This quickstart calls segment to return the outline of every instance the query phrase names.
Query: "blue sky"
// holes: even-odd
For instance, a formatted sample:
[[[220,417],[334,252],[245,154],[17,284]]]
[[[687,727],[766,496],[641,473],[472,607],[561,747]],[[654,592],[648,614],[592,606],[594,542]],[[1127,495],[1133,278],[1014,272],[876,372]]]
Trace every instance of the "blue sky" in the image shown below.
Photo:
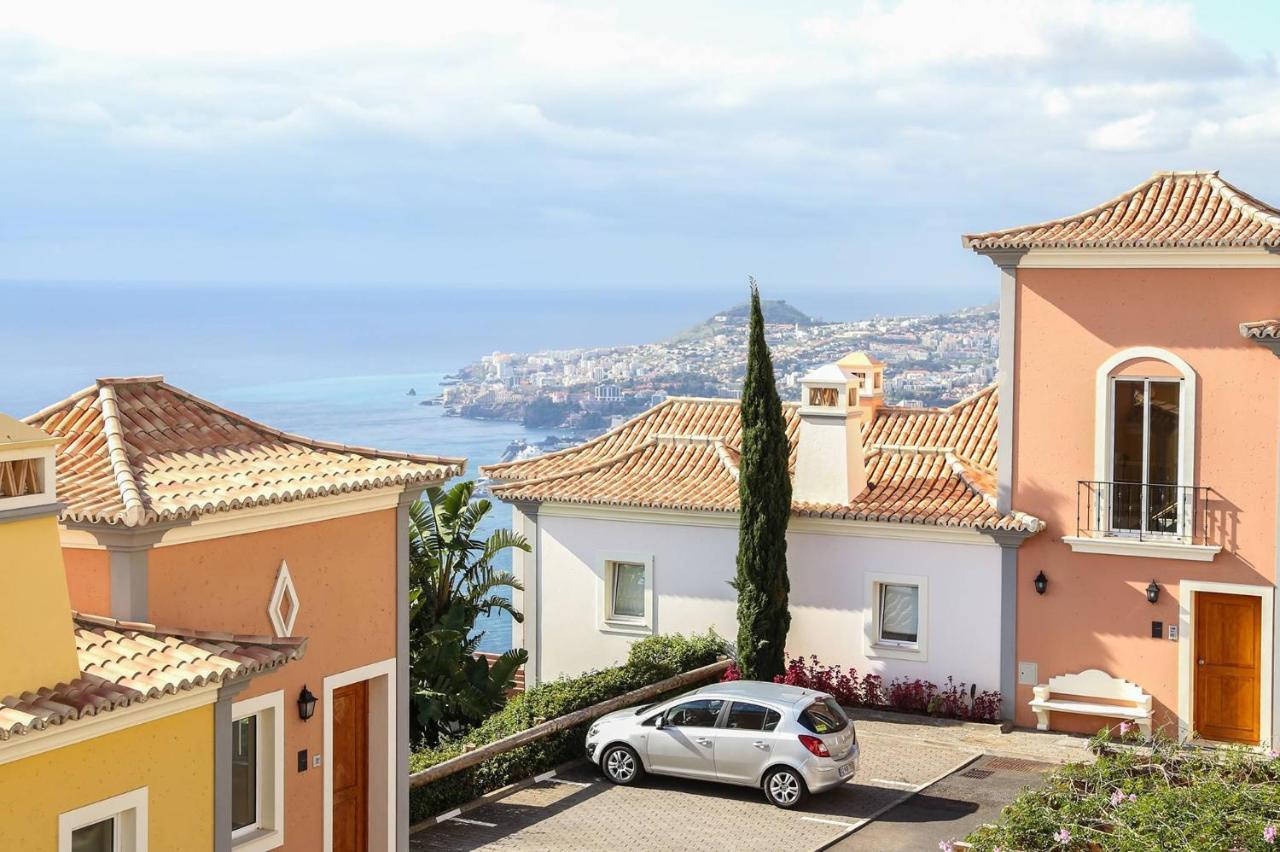
[[[1161,168],[1212,168],[1264,200],[1280,201],[1280,175],[1273,166],[1280,135],[1280,71],[1272,45],[1280,24],[1280,3],[1054,2],[837,3],[743,0],[613,3],[232,2],[197,4],[148,1],[128,4],[9,3],[0,15],[0,247],[5,280],[311,282],[606,288],[683,287],[741,281],[746,274],[804,290],[969,287],[992,280],[989,266],[959,249],[959,233],[1070,213],[1103,200]]]

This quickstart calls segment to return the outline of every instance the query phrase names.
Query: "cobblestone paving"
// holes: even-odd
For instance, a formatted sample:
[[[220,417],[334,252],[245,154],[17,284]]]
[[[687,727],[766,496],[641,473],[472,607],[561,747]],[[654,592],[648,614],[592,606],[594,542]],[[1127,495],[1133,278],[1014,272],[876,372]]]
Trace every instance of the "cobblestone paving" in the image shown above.
[[[917,789],[973,760],[979,752],[915,741],[910,738],[861,732],[862,764],[854,781],[827,793],[811,797],[803,809],[785,812],[766,803],[759,790],[650,775],[641,786],[629,788],[611,785],[587,762],[558,775],[559,780],[545,781],[435,827],[418,832],[411,841],[412,850],[554,850],[573,849],[718,850],[813,849],[828,844],[907,797]]]

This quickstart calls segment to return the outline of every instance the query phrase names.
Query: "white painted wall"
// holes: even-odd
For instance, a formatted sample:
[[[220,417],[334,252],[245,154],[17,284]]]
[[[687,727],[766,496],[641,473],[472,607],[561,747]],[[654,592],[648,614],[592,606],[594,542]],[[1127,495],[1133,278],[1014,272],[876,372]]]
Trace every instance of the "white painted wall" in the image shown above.
[[[999,688],[1000,632],[1000,548],[979,534],[945,542],[901,537],[900,526],[886,537],[818,532],[817,528],[867,531],[867,524],[811,523],[793,518],[788,548],[792,618],[787,651],[794,655],[817,654],[822,662],[892,676],[921,677],[940,683],[949,675],[984,689]],[[538,679],[570,675],[620,662],[637,635],[602,626],[601,603],[605,560],[650,556],[653,567],[653,619],[655,632],[701,632],[710,627],[732,641],[736,636],[736,595],[727,582],[734,576],[737,541],[736,520],[711,517],[706,525],[691,525],[695,512],[678,519],[615,519],[597,508],[571,517],[572,508],[543,506],[537,517],[537,558],[525,564],[538,566],[538,612],[527,611],[526,638],[536,631]],[[914,575],[928,580],[927,646],[924,659],[888,659],[864,639],[864,620],[871,617],[866,573]],[[640,514],[618,511],[617,518]]]

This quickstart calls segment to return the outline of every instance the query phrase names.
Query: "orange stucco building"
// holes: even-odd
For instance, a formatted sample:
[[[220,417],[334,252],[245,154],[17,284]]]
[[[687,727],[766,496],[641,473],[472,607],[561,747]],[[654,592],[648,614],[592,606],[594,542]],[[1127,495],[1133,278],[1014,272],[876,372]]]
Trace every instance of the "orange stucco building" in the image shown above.
[[[1036,725],[1032,688],[1056,676],[1096,669],[1136,685],[1153,699],[1154,725],[1172,735],[1257,745],[1280,740],[1276,714],[1277,465],[1280,460],[1280,363],[1275,359],[1277,295],[1280,289],[1280,213],[1208,172],[1163,172],[1107,203],[1066,219],[964,237],[966,246],[993,259],[1001,275],[1000,501],[1044,520],[1047,529],[1016,552],[1016,722]],[[1115,718],[1050,711],[1045,718],[1053,729],[1094,732]]]
[[[157,377],[105,380],[26,419],[62,440],[57,457],[61,538],[72,607],[131,621],[186,624],[266,637],[307,636],[309,653],[289,667],[260,676],[239,695],[231,710],[241,748],[230,849],[382,850],[407,848],[407,665],[408,504],[426,488],[462,472],[464,461],[343,446],[283,433],[170,386]],[[302,698],[315,696],[313,715],[304,720]]]

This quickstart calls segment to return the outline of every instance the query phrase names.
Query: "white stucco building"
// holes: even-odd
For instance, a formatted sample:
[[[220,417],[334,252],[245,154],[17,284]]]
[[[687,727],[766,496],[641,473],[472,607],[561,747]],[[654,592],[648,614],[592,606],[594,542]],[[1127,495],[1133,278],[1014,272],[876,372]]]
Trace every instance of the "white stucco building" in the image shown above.
[[[992,387],[948,409],[901,408],[882,405],[883,365],[857,354],[813,372],[801,382],[802,403],[783,405],[792,446],[793,514],[788,533],[791,623],[787,651],[886,677],[922,677],[941,684],[947,677],[1013,695],[1014,548],[1043,526],[1035,517],[995,510],[996,394]],[[561,452],[486,468],[496,495],[514,505],[514,527],[533,543],[532,553],[517,555],[515,569],[526,588],[515,603],[527,616],[512,638],[531,655],[526,678],[534,682],[622,661],[632,640],[656,632],[700,632],[710,627],[731,641],[736,635],[736,593],[728,584],[736,572],[739,404],[730,400],[671,398],[595,440]]]

